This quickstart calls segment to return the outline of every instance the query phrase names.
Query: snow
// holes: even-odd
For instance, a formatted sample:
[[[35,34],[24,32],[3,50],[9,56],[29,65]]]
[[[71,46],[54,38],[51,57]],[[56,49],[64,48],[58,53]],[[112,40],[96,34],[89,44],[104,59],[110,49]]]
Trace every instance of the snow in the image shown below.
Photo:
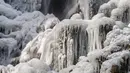
[[[0,60],[0,64],[6,65],[6,64],[10,63],[9,60],[9,59],[11,55],[10,55],[12,51],[14,51],[18,49],[14,47],[18,46],[17,45],[17,41],[12,38],[2,38],[4,39],[0,39],[0,48],[1,52],[0,55],[1,53]]]
[[[130,1],[128,0],[119,0],[119,3],[118,1],[117,5],[118,3],[117,8],[113,9],[111,14],[111,18],[115,19],[116,20],[121,21],[127,24],[129,23],[129,17],[130,13],[129,15],[129,10],[130,4],[129,6]]]
[[[111,15],[111,11],[117,7],[118,3],[120,0],[109,0],[109,2],[102,4],[99,9],[98,13],[104,13],[106,15],[104,16],[110,17]]]
[[[19,56],[21,51],[26,45],[29,41],[30,41],[35,37],[36,37],[38,33],[45,30],[45,25],[49,24],[47,25],[50,25],[46,27],[48,28],[53,28],[59,21],[53,14],[45,16],[40,12],[38,11],[36,11],[29,13],[30,12],[22,13],[21,12],[14,9],[8,4],[4,3],[4,1],[0,1],[0,6],[1,4],[0,9],[1,7],[0,12],[1,10],[0,15],[0,31],[1,49],[3,45],[4,52],[2,53],[1,54],[1,58],[3,58],[0,64],[6,65],[10,63],[14,60],[16,59],[13,57]],[[48,23],[43,23],[43,21],[46,22]],[[4,55],[7,53],[7,54],[5,57]],[[10,58],[14,58],[13,60]],[[4,45],[5,44],[7,45]]]
[[[43,0],[16,0],[10,1],[12,0],[6,0],[7,2],[8,3],[14,8],[23,12],[32,12],[36,10],[39,10],[41,7],[41,1]]]
[[[57,73],[55,71],[51,71],[49,66],[44,63],[41,63],[43,62],[38,59],[35,58],[26,63],[20,63],[15,66],[15,67],[11,65],[6,66],[8,67],[2,66],[0,66],[0,71],[3,73],[5,72],[10,73],[24,73],[22,72],[27,73]]]
[[[0,15],[2,15],[12,19],[22,14],[21,13],[21,12],[14,9],[8,4],[7,4],[2,0],[0,2]]]
[[[110,59],[104,62],[103,63],[101,69],[101,73],[108,72],[106,73],[111,73],[112,67],[115,65],[119,66],[120,69],[121,67],[121,63],[125,62],[124,63],[126,62],[124,61],[128,61],[127,60],[130,56],[129,52],[130,53],[129,51],[121,51],[123,52],[119,52],[109,55],[108,58]]]
[[[130,24],[127,26],[130,27]]]
[[[74,20],[78,19],[82,19],[82,18],[81,14],[77,13],[75,15],[74,13],[70,19]]]
[[[48,18],[50,19],[48,19],[44,22],[43,23],[45,27],[45,31],[47,29],[51,29],[57,24],[60,22],[58,18],[54,18],[56,17],[53,15],[48,15]]]

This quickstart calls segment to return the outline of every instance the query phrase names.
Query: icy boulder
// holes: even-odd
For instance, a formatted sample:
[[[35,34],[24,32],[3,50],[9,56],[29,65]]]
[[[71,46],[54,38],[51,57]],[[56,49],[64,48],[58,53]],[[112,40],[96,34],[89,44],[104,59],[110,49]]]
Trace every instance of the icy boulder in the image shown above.
[[[50,29],[51,29],[57,24],[60,22],[58,18],[56,18],[53,14],[49,14],[45,17],[47,17],[45,21],[43,23],[45,27],[45,30]]]
[[[103,13],[106,15],[104,16],[110,17],[115,20],[117,21],[121,21],[126,24],[127,24],[127,26],[130,21],[129,20],[130,12],[129,7],[130,9],[130,4],[129,6],[130,1],[128,0],[110,0],[109,2],[105,3],[102,5],[101,5],[99,10],[98,13]]]
[[[125,49],[125,51],[114,53],[108,56],[109,60],[108,60],[104,62],[103,63],[101,67],[101,72],[99,73],[128,73],[129,67],[129,65],[130,53],[127,49],[127,52]]]
[[[14,69],[15,68],[11,65],[7,65],[9,66],[0,66],[0,72],[3,73],[11,73]]]
[[[129,10],[130,6],[129,4],[130,2],[129,0],[119,0],[119,2],[117,4],[117,8],[113,9],[111,13],[111,18],[115,19],[116,20],[121,21],[127,24],[127,26],[130,21],[130,17],[129,19],[130,15],[130,8]]]
[[[55,72],[50,70],[50,67],[38,59],[35,58],[33,59],[28,62],[24,63],[20,63],[15,66],[9,65],[7,67],[3,66],[0,66],[0,72],[3,73],[24,73],[22,72],[27,73],[57,73]]]
[[[118,4],[120,0],[109,0],[108,2],[101,5],[98,11],[98,13],[104,13],[106,15],[104,16],[110,17],[111,15],[112,10],[116,8],[117,8]]]

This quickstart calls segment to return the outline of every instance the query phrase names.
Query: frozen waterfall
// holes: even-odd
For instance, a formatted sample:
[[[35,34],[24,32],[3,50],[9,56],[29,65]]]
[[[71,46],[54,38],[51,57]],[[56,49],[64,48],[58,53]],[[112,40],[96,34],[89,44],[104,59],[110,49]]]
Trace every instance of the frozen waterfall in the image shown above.
[[[0,73],[130,73],[130,0],[0,0]]]

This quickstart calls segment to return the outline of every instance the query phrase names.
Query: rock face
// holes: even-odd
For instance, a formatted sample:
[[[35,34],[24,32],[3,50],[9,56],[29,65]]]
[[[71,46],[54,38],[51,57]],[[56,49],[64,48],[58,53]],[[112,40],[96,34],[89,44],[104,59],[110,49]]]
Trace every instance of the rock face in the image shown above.
[[[56,72],[63,73],[130,73],[130,23],[129,25],[130,19],[130,0],[4,0],[0,0],[0,66],[0,73],[58,73]],[[44,13],[45,15],[41,14]],[[47,14],[52,13],[54,14]]]

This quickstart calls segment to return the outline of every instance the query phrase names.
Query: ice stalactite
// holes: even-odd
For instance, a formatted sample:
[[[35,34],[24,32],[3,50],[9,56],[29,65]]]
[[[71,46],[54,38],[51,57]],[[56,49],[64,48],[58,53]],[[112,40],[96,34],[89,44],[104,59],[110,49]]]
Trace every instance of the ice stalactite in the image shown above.
[[[130,55],[129,46],[130,40],[129,42],[130,36],[129,37],[130,32],[130,28],[126,27],[125,26],[122,30],[122,28],[116,24],[115,26],[114,24],[113,30],[108,33],[107,38],[104,43],[105,44],[106,44],[108,45],[103,48],[104,49],[95,50],[93,51],[88,53],[87,57],[81,57],[79,58],[79,62],[75,65],[71,67],[66,68],[60,71],[60,73],[80,73],[78,72],[85,73],[83,72],[88,73],[128,73],[130,69],[129,66],[130,62],[129,64]],[[116,25],[116,29],[115,27]]]
[[[54,18],[51,16],[46,16],[51,19],[47,19],[46,20],[44,24],[46,26],[44,28],[46,28],[44,32],[40,32],[39,35],[36,36],[33,40],[29,42],[22,52],[20,58],[20,62],[26,62],[32,59],[32,58],[36,58],[40,59],[41,55],[43,52],[45,44],[45,42],[48,36],[46,35],[51,34],[49,33],[53,30],[50,28],[54,28],[50,26],[54,26],[54,23],[58,23],[59,21],[60,20],[56,20],[58,19],[54,17]],[[50,64],[51,60],[47,60],[49,59],[43,61],[47,64]],[[49,21],[48,20],[51,22],[47,23]],[[40,27],[42,28],[44,27]],[[49,58],[48,56],[47,58]],[[51,56],[50,57],[51,59]]]
[[[57,70],[57,71],[71,65],[75,64],[77,61],[79,56],[86,55],[87,53],[87,36],[86,31],[87,21],[81,20],[76,20],[78,21],[72,20],[64,20],[64,21],[58,24],[54,27],[55,28],[51,30],[49,29],[45,30],[45,32],[38,35],[35,39],[28,43],[26,47],[22,52],[20,59],[20,62],[26,62],[32,59],[33,58],[39,58],[41,60],[48,65],[50,65],[52,69]],[[79,35],[80,34],[82,35]],[[41,39],[43,40],[40,40]],[[80,49],[82,50],[79,50]],[[38,54],[38,57],[37,56]]]
[[[103,43],[105,40],[107,33],[111,30],[112,30],[113,25],[115,24],[114,20],[111,19],[103,16],[103,14],[98,14],[97,16],[96,14],[90,22],[87,28],[88,36],[89,41],[88,39],[89,44],[88,42],[89,51],[92,51],[96,49],[102,49],[103,47]]]
[[[49,62],[47,61],[52,60],[52,63],[51,61],[50,65],[53,69],[58,71],[59,70],[74,64],[78,61],[78,57],[84,55],[88,54],[87,53],[87,37],[86,30],[85,30],[87,25],[85,25],[87,21],[83,21],[77,20],[78,21],[72,20],[65,20],[55,26],[51,33],[47,36],[49,38],[45,39],[43,50],[43,52],[41,57],[41,61],[42,60],[46,62]],[[52,54],[52,58],[48,59],[49,55],[50,57],[52,52],[53,56]],[[44,49],[47,48],[49,49]]]

